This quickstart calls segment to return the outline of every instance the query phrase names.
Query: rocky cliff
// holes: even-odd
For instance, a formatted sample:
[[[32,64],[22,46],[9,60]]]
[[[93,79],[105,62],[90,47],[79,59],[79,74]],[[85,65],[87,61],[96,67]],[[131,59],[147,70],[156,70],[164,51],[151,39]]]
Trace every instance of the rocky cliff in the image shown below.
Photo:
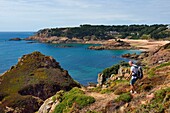
[[[149,58],[148,56],[146,59],[146,60],[150,66],[151,65],[159,64],[170,61],[170,43],[168,43],[163,46],[159,48],[154,51],[150,52]]]
[[[49,56],[44,55],[39,52],[33,52],[33,53],[22,56],[16,65],[11,67],[11,69],[6,72],[0,77],[1,81],[0,88],[0,109],[3,113],[3,111],[7,112],[28,113],[32,113],[38,110],[44,100],[55,94],[56,94],[56,92],[60,90],[64,90],[66,91],[70,90],[74,87],[80,87],[80,85],[71,78],[67,71],[63,69],[55,59]]]

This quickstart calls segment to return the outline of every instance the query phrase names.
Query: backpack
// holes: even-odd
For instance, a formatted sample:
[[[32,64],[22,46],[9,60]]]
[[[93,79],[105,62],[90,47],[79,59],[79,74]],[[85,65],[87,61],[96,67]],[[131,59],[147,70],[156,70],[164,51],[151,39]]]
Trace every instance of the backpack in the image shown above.
[[[136,67],[138,68],[137,77],[137,78],[142,79],[143,77],[143,71],[141,66]]]

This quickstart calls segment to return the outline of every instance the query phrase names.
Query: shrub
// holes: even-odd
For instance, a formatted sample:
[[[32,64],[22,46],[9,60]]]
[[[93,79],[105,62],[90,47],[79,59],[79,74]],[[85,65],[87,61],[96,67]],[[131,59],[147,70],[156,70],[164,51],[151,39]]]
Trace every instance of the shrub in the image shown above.
[[[120,66],[117,64],[115,65],[114,65],[108,68],[104,69],[102,73],[104,74],[104,77],[108,78],[113,74],[117,74],[118,72],[118,70]]]
[[[149,112],[160,113],[164,112],[166,108],[169,109],[170,102],[169,104],[170,94],[169,95],[170,90],[170,87],[167,87],[169,88],[159,90],[155,92],[155,97],[152,101],[151,99],[151,102],[146,105],[141,105],[139,109],[136,111],[140,111],[138,110],[145,112]]]
[[[91,89],[90,90],[90,91],[99,92],[103,89],[100,87],[95,87]]]
[[[85,112],[88,113],[102,113],[102,112],[90,111]]]
[[[170,66],[170,62],[168,62],[166,63],[160,64],[160,65],[156,67],[149,70],[148,73],[150,79],[152,77],[155,76],[155,71],[161,68],[168,66]]]
[[[129,92],[128,93],[124,93],[120,95],[120,96],[115,99],[116,102],[120,102],[121,101],[126,102],[130,102],[132,98]]]
[[[99,92],[102,94],[109,93],[113,92],[109,89],[104,89]]]
[[[68,112],[72,109],[70,109],[73,105],[73,103],[76,103],[78,105],[79,109],[81,109],[86,106],[92,104],[90,103],[94,103],[95,101],[95,99],[94,98],[90,96],[86,96],[83,91],[78,88],[73,88],[73,89],[63,95],[63,97],[62,102],[57,105],[55,109],[54,113],[59,113]]]

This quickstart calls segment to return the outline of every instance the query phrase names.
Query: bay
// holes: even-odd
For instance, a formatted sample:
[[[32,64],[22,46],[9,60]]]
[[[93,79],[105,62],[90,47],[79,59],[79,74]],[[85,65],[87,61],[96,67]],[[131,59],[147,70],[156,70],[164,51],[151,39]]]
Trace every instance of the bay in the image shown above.
[[[57,62],[59,62],[62,67],[66,70],[68,70],[69,74],[73,77],[72,78],[84,85],[87,85],[88,82],[97,82],[97,74],[101,72],[104,69],[122,61],[128,61],[128,59],[122,58],[120,56],[126,53],[140,53],[140,51],[138,50],[100,50],[102,51],[96,50],[90,50],[86,48],[89,48],[87,47],[93,45],[91,44],[54,44],[34,43],[28,43],[28,41],[7,41],[11,38],[19,37],[20,38],[25,38],[30,36],[34,34],[34,32],[0,32],[0,73],[2,73],[9,69],[18,62],[18,58],[22,57],[22,55],[31,53],[31,52],[35,51],[39,51],[44,54],[55,58]]]

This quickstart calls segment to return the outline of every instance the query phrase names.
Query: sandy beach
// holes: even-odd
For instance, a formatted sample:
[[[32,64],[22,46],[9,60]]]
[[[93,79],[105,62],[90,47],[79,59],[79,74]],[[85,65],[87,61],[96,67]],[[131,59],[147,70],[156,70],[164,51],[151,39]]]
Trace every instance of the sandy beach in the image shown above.
[[[161,46],[166,45],[164,44],[170,43],[170,41],[156,41],[144,40],[140,40],[126,39],[121,39],[121,40],[129,43],[133,46],[138,47],[136,48],[140,48],[140,50],[149,51],[155,50],[156,49]]]
[[[130,43],[130,45],[135,47],[138,48],[140,49],[138,50],[148,51],[152,51],[160,47],[161,46],[166,45],[164,44],[170,43],[170,41],[157,41],[151,40],[153,41],[149,40],[141,40],[127,39],[120,39],[120,40],[125,42]],[[109,40],[105,41],[107,40],[99,41],[87,41],[84,43],[89,44],[108,44],[116,41],[114,40],[116,39],[111,39]]]

